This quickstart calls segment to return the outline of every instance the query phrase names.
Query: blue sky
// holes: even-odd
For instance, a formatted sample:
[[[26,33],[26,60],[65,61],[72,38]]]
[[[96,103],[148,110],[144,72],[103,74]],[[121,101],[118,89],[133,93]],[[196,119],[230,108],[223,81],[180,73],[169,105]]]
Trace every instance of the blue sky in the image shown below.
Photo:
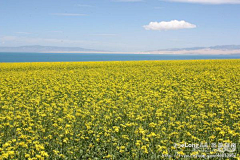
[[[170,48],[180,48],[202,46],[225,45],[240,44],[240,0],[87,0],[0,0],[0,46],[44,45],[74,47],[79,47],[104,50],[119,51],[143,51]]]

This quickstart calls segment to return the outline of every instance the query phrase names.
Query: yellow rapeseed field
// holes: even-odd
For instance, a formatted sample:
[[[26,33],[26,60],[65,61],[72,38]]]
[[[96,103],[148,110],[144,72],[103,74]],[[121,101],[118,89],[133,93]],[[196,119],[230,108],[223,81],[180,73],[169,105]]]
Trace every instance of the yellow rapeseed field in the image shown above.
[[[219,145],[226,144],[237,144],[233,147],[235,158],[239,157],[240,113],[240,59],[236,60],[202,60],[180,61],[149,61],[127,62],[69,62],[47,63],[0,63],[0,159],[135,159],[167,159],[169,155],[178,155],[172,159],[180,158],[185,155],[212,155],[220,151]],[[219,148],[203,147],[196,150],[183,144],[201,144],[218,145]]]

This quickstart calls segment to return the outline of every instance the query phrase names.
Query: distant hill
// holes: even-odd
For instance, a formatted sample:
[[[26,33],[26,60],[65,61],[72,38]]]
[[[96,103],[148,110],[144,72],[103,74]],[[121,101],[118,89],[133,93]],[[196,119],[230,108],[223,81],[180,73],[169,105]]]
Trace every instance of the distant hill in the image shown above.
[[[50,46],[46,46],[35,45],[31,46],[27,46],[13,47],[0,47],[0,52],[30,52],[45,53],[50,52],[48,53],[58,52],[56,53],[64,52],[62,53],[71,52],[89,52],[100,51],[98,50],[88,49],[77,47],[62,47]]]
[[[78,47],[65,47],[49,46],[33,45],[31,46],[10,47],[0,47],[0,52],[22,52],[43,53],[123,53],[144,54],[181,54],[202,55],[223,55],[240,54],[240,45],[222,45],[207,47],[203,47],[183,48],[176,48],[157,50],[138,52],[116,52],[100,50],[89,49]]]
[[[209,47],[211,49],[215,49],[228,50],[240,50],[240,45],[221,45],[217,46]]]
[[[218,46],[204,47],[200,47],[184,48],[175,48],[167,49],[155,50],[158,51],[180,51],[184,50],[189,51],[193,50],[191,51],[198,50],[210,49],[217,50],[240,50],[240,45],[216,45]]]
[[[217,46],[206,47],[202,47],[184,48],[179,48],[165,49],[150,51],[145,52],[145,53],[154,54],[183,54],[200,55],[231,55],[235,54],[239,55],[240,53],[240,45],[219,45]]]

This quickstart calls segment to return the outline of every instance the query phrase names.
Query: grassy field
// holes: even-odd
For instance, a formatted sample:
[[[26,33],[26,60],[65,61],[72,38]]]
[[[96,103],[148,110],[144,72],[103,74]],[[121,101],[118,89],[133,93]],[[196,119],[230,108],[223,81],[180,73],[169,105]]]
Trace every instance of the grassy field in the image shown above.
[[[184,156],[213,155],[224,152],[229,153],[234,153],[235,157],[239,157],[240,113],[240,60],[194,60],[190,61],[150,61],[128,62],[86,62],[42,63],[0,63],[0,159],[113,159],[164,159],[168,156],[176,156],[172,159],[180,158]],[[199,148],[187,147],[186,144],[205,144]],[[230,144],[233,150],[226,150],[225,144]],[[211,146],[204,146],[206,144]]]

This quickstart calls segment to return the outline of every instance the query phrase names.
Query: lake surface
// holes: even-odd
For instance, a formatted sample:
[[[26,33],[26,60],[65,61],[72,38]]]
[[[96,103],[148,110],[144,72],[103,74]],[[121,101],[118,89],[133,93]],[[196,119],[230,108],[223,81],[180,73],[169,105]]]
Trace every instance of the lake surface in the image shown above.
[[[154,54],[112,54],[90,53],[0,53],[0,62],[75,62],[80,61],[78,62],[85,61],[128,61],[149,60],[187,60],[206,59],[240,59],[240,55],[170,55],[164,54],[166,55]]]

